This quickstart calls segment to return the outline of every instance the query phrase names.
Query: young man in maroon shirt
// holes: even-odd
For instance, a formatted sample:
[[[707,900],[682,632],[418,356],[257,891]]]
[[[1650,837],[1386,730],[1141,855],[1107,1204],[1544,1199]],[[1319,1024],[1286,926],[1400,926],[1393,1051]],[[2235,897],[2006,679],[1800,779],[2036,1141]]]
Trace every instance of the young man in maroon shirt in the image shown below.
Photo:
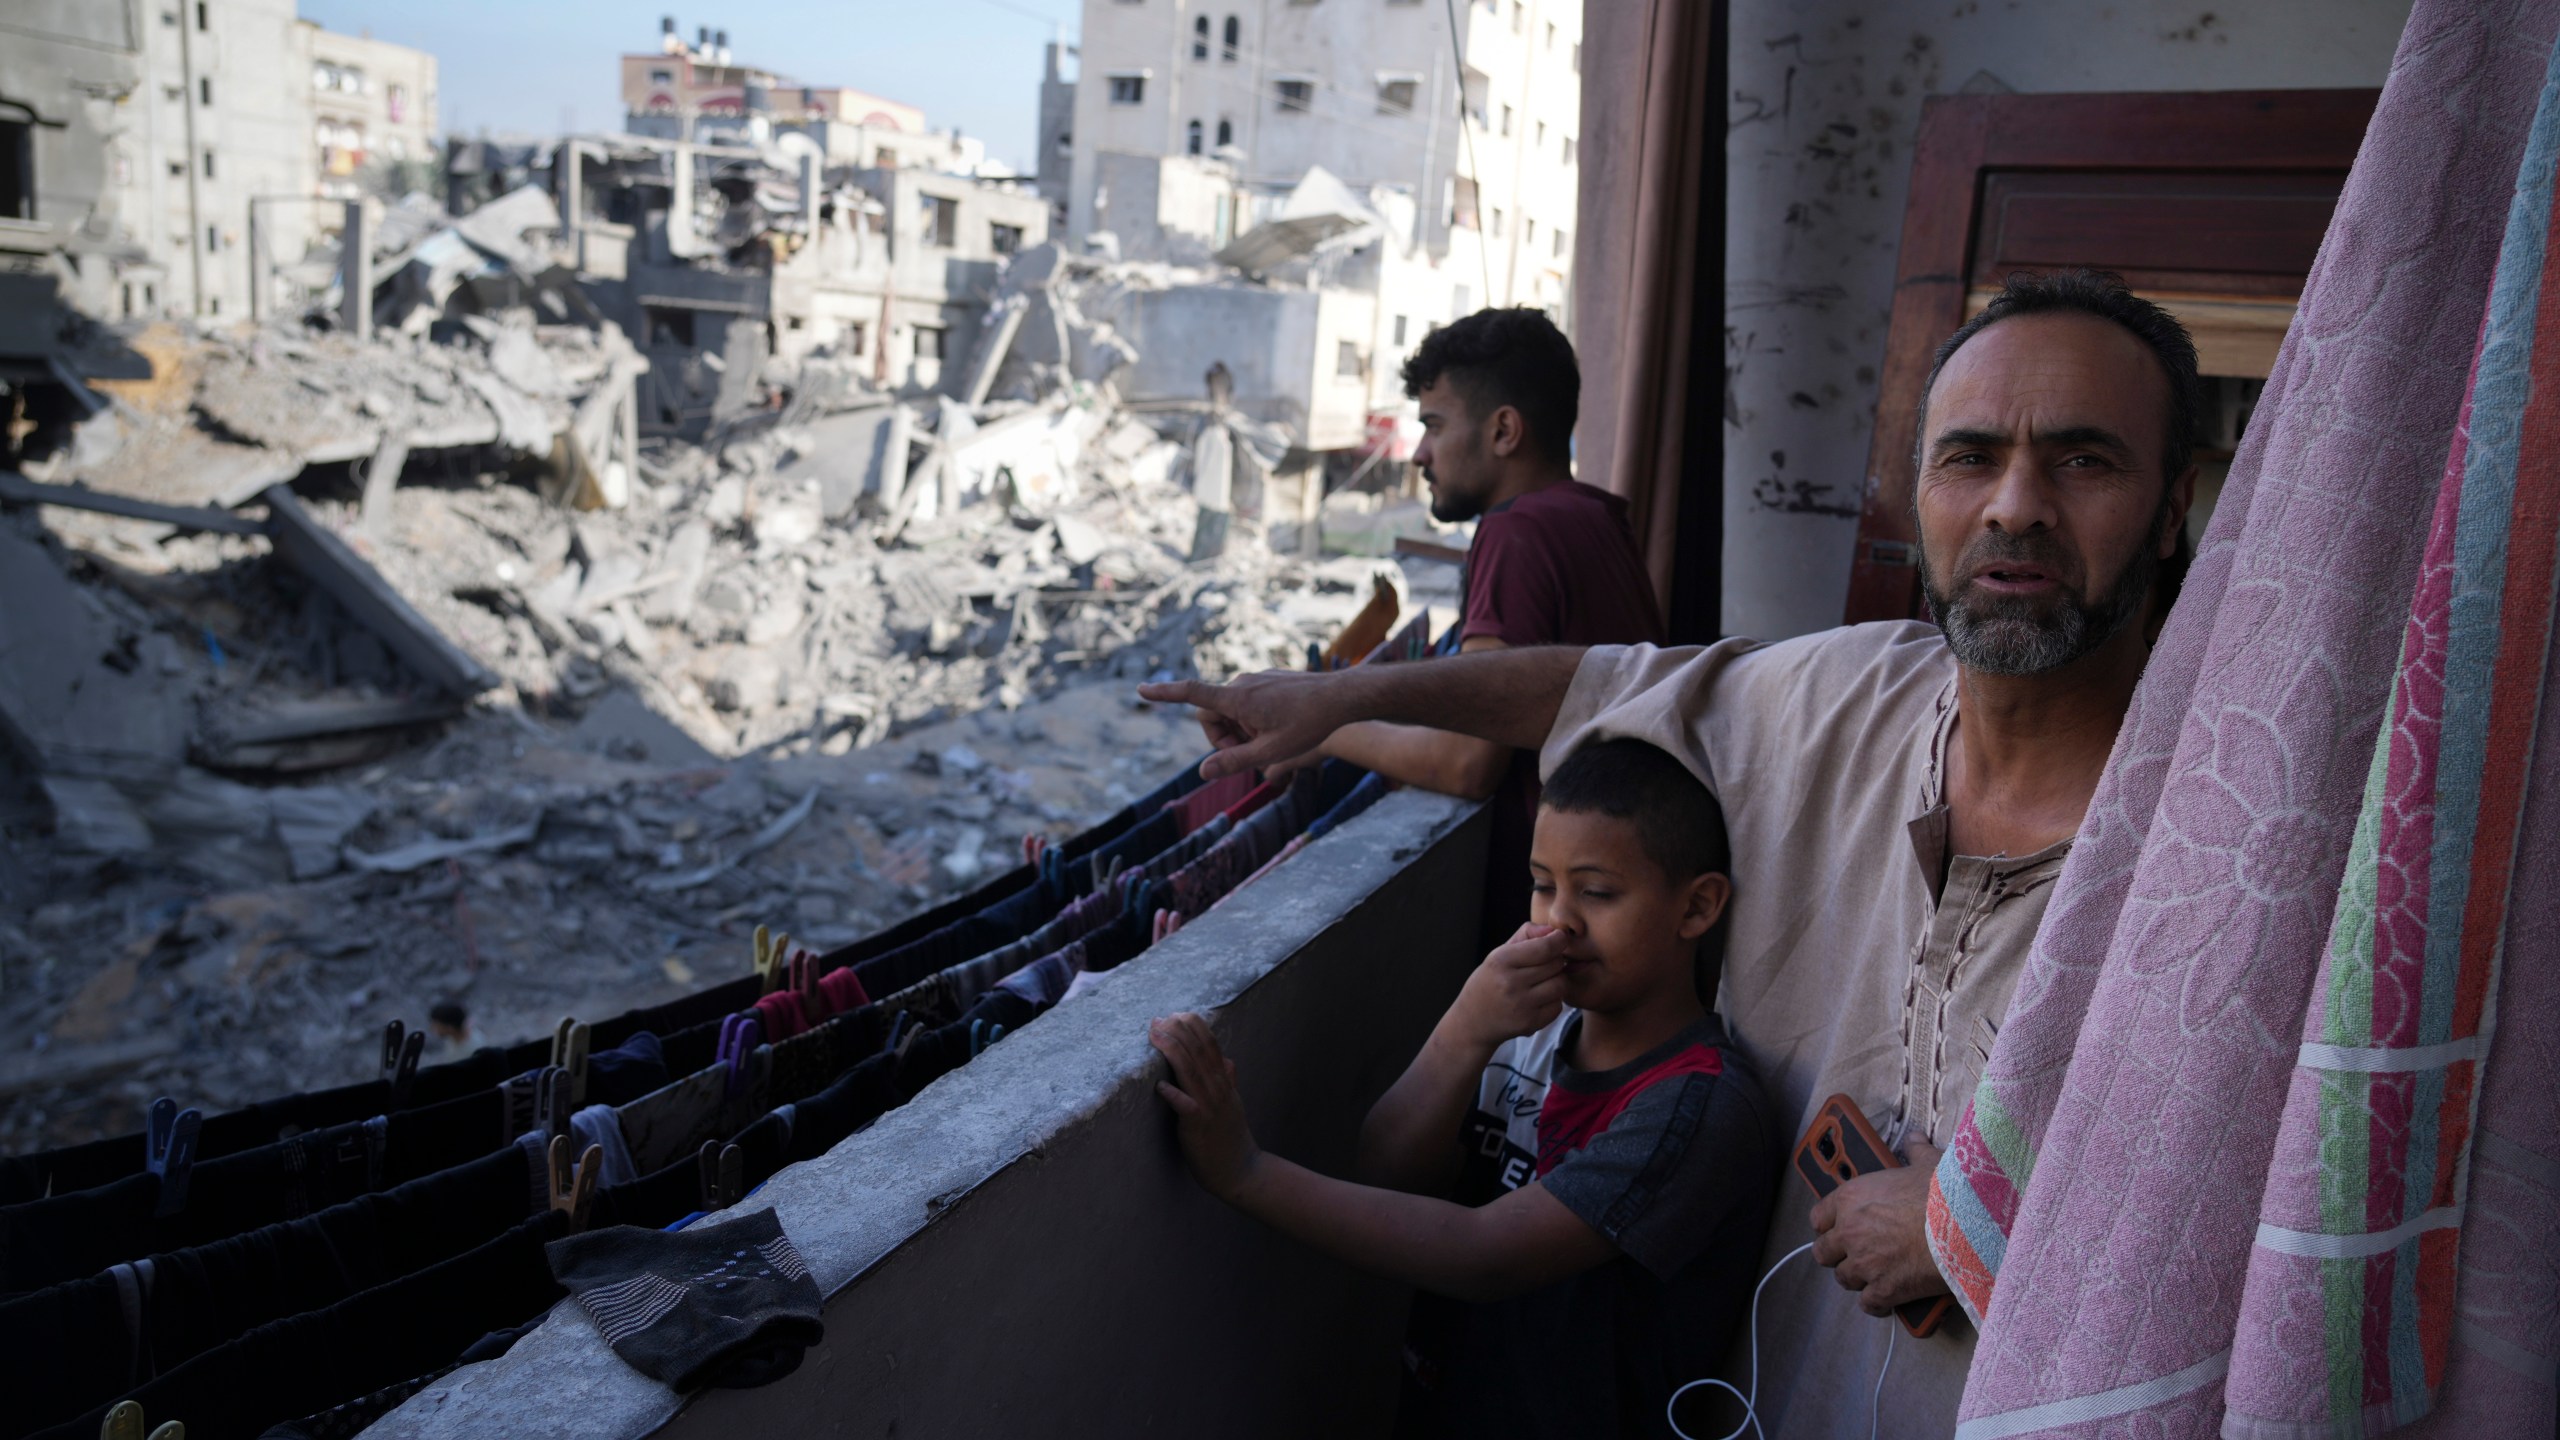
[[[1569,443],[1578,413],[1579,369],[1570,343],[1542,311],[1525,308],[1482,310],[1429,334],[1401,368],[1405,392],[1419,402],[1424,438],[1413,456],[1430,488],[1435,519],[1479,522],[1463,573],[1462,651],[1545,645],[1663,643],[1663,623],[1619,497],[1573,479]],[[1539,793],[1536,754],[1445,730],[1364,721],[1336,731],[1322,751],[1405,784],[1475,799],[1495,795],[1480,939],[1486,950],[1505,942],[1527,917],[1528,855]]]

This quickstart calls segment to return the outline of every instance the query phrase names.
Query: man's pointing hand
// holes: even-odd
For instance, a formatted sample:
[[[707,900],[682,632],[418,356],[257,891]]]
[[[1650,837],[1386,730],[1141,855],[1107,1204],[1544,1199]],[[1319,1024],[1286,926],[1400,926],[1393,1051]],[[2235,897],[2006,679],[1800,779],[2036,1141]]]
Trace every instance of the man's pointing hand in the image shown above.
[[[1193,680],[1140,685],[1139,697],[1150,702],[1187,704],[1196,708],[1205,734],[1216,750],[1202,765],[1201,774],[1208,779],[1273,767],[1314,751],[1341,725],[1354,719],[1336,699],[1343,677],[1274,671],[1245,676],[1224,685]]]

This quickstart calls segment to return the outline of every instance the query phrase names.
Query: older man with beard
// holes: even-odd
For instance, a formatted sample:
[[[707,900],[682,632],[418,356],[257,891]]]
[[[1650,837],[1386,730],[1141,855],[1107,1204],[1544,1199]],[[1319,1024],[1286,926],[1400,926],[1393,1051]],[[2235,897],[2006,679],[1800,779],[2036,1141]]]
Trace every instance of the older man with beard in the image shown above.
[[[1363,719],[1427,723],[1541,751],[1549,769],[1589,737],[1634,736],[1677,754],[1720,798],[1731,832],[1734,888],[1720,1009],[1784,1113],[1802,1127],[1829,1094],[1848,1094],[1912,1166],[1851,1182],[1817,1205],[1799,1182],[1784,1179],[1764,1266],[1813,1241],[1813,1262],[1792,1260],[1770,1279],[1758,1318],[1758,1413],[1772,1437],[1867,1434],[1879,1378],[1882,1434],[1941,1438],[1952,1431],[1974,1339],[1961,1319],[1890,1351],[1893,1306],[1947,1292],[1923,1239],[1926,1178],[1978,1082],[2044,910],[2148,656],[2146,617],[2189,510],[2201,390],[2192,343],[2175,320],[2107,275],[2019,277],[1941,347],[1923,399],[1914,507],[1933,626],[1908,621],[1859,625],[1769,645],[1741,639],[1693,649],[1540,647],[1316,676],[1265,674],[1229,684],[1148,686],[1148,698],[1196,704],[1218,749],[1211,774],[1282,763]],[[1696,1394],[1682,1416],[1692,1434],[1721,1433],[1733,1419]],[[1739,1344],[1727,1377],[1747,1387],[1749,1356]]]

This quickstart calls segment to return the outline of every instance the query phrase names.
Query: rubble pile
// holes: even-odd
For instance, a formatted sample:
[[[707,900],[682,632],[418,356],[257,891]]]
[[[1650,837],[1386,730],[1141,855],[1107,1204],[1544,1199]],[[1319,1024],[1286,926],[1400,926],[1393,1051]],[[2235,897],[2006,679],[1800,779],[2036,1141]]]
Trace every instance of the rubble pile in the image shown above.
[[[96,386],[96,409],[50,454],[0,483],[0,847],[0,1143],[16,1151],[129,1128],[155,1094],[213,1109],[366,1074],[385,1021],[436,1022],[447,1054],[663,998],[732,972],[759,922],[823,945],[854,938],[1013,863],[1026,834],[1071,834],[1197,755],[1189,720],[1132,705],[1128,681],[1298,663],[1367,600],[1381,562],[1277,556],[1259,533],[1264,483],[1289,457],[1277,434],[1209,404],[1131,414],[1110,385],[1129,349],[1024,270],[1008,274],[1010,333],[951,394],[883,394],[822,353],[759,376],[761,399],[696,441],[634,435],[635,350],[534,258],[510,259],[500,239],[419,225],[399,235],[369,337],[296,324],[136,335],[152,378]]]

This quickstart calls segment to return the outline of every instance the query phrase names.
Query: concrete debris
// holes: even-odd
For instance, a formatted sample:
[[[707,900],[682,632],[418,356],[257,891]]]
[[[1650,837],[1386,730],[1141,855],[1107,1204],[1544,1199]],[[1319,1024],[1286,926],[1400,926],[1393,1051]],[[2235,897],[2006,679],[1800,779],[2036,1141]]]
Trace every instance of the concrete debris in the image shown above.
[[[847,941],[1009,866],[1020,836],[1071,834],[1150,788],[1201,748],[1188,717],[1132,705],[1133,681],[1301,664],[1384,583],[1451,618],[1454,566],[1305,554],[1268,538],[1265,493],[1285,486],[1313,539],[1329,417],[1232,338],[1272,330],[1314,345],[1317,292],[1028,243],[940,313],[976,315],[946,370],[890,376],[874,352],[700,320],[762,306],[839,250],[876,268],[887,199],[917,211],[908,172],[792,174],[700,148],[625,146],[585,166],[591,180],[697,200],[644,247],[581,201],[516,187],[460,219],[404,203],[360,236],[374,273],[369,337],[335,327],[333,301],[294,321],[127,336],[150,376],[93,379],[104,401],[19,449],[30,482],[0,488],[0,1051],[132,1058],[110,1083],[29,1078],[0,1123],[10,1149],[122,1128],[158,1092],[213,1109],[363,1074],[385,1022],[468,1001],[471,1033],[499,1040],[661,999],[744,966],[744,935],[769,921],[814,947]],[[596,272],[614,243],[632,247],[618,276]]]

